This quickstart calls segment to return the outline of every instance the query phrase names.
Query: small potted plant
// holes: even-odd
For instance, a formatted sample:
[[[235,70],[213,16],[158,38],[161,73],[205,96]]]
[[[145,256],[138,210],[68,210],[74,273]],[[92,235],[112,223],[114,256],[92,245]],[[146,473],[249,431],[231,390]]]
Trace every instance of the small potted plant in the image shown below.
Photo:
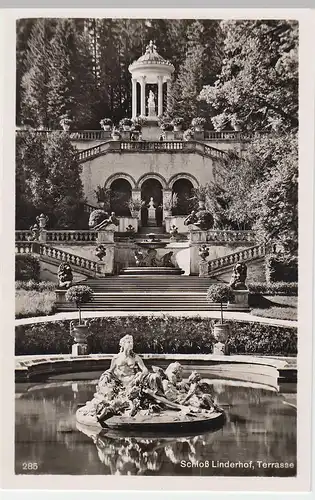
[[[227,303],[228,301],[233,300],[233,293],[229,285],[221,283],[223,284],[214,284],[210,286],[208,290],[206,299],[209,304],[216,303],[220,303],[220,322],[215,324],[213,334],[218,343],[225,345],[228,338],[229,332],[229,324],[224,322],[223,315],[223,303]]]
[[[100,124],[104,131],[111,131],[112,125],[112,120],[109,118],[104,118],[100,120]]]
[[[82,304],[90,302],[92,298],[93,293],[90,287],[83,285],[74,285],[68,289],[65,295],[66,300],[71,303],[75,303],[76,307],[78,308],[79,314],[79,323],[71,322],[71,334],[74,338],[76,345],[73,346],[73,354],[85,354],[87,349],[88,326],[82,321],[81,308]]]
[[[130,131],[132,124],[133,126],[133,121],[129,118],[122,118],[124,119],[120,120],[119,125],[125,131]]]
[[[147,122],[147,118],[144,116],[140,115],[138,116],[133,118],[132,121],[133,125],[135,126],[139,126],[141,131],[141,129]]]
[[[130,198],[130,199],[128,202],[128,207],[131,213],[131,216],[134,218],[138,218],[141,207],[141,201]]]
[[[117,128],[116,130],[115,126],[112,131],[112,136],[113,140],[118,141],[121,139],[121,134]]]
[[[194,137],[194,133],[192,129],[190,128],[188,129],[183,133],[183,137],[184,141],[189,141],[193,139]]]
[[[183,118],[179,117],[174,117],[171,123],[173,125],[174,129],[174,131],[180,131],[182,129],[183,121],[184,121]]]
[[[206,119],[202,117],[196,117],[192,119],[191,125],[195,131],[199,132],[204,130],[205,122],[206,124]]]
[[[72,123],[73,122],[71,118],[70,119],[68,115],[63,115],[60,119],[60,124],[61,126],[64,131],[69,131]]]

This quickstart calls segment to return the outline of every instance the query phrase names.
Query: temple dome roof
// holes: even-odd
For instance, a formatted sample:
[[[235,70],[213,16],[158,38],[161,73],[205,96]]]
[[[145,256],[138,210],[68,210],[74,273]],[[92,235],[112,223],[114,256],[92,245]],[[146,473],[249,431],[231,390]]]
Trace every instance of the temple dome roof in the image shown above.
[[[175,69],[172,63],[163,58],[156,50],[156,46],[151,39],[149,44],[146,48],[146,52],[129,66],[129,70],[132,74],[136,70],[143,70],[153,68],[157,69],[159,67],[165,74],[169,74],[173,73]]]

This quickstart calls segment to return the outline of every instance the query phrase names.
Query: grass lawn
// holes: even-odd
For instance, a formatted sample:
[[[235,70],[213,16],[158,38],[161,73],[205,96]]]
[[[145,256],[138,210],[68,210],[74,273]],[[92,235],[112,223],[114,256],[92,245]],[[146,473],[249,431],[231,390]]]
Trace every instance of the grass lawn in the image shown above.
[[[40,291],[19,289],[15,291],[15,312],[16,318],[39,316],[51,314],[54,312],[53,307],[55,299],[55,292],[48,290]]]
[[[270,318],[290,320],[297,320],[297,316],[298,306],[297,308],[298,296],[271,296],[262,296],[258,299],[254,300],[251,312],[253,315],[266,317]]]

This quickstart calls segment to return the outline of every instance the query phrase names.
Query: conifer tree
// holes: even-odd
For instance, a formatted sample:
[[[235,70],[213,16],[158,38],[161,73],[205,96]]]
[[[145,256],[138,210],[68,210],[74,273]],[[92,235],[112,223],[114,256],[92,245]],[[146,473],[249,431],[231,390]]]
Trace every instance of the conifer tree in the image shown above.
[[[28,49],[26,55],[26,62],[25,64],[27,69],[22,78],[21,87],[22,85],[22,112],[23,118],[31,121],[35,127],[42,127],[47,128],[49,123],[48,110],[48,85],[50,78],[50,42],[54,27],[54,21],[45,18],[36,20],[33,26],[28,42]]]
[[[51,121],[54,128],[59,128],[59,123],[62,116],[66,115],[73,120],[75,128],[83,128],[93,121],[93,113],[95,105],[95,84],[93,76],[92,64],[92,60],[89,53],[88,41],[85,35],[78,33],[74,21],[70,19],[60,19],[57,24],[55,35],[51,44],[51,77],[49,82],[48,105],[48,110]]]

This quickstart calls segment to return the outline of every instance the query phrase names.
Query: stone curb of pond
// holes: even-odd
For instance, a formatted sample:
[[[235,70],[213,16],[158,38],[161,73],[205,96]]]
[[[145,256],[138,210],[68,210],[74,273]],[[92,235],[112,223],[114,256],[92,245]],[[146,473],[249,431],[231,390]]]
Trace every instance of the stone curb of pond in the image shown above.
[[[180,361],[186,370],[192,370],[197,369],[201,374],[210,369],[213,375],[251,382],[261,383],[279,389],[280,385],[297,382],[297,367],[296,358],[290,357],[281,357],[242,355],[221,356],[209,354],[151,354],[145,353],[141,355],[144,360],[150,364],[156,363],[163,367],[174,361]],[[57,375],[91,371],[103,371],[109,368],[110,362],[113,354],[93,354],[82,356],[73,356],[69,354],[59,355],[16,356],[15,361],[15,382],[28,382],[46,379]]]

